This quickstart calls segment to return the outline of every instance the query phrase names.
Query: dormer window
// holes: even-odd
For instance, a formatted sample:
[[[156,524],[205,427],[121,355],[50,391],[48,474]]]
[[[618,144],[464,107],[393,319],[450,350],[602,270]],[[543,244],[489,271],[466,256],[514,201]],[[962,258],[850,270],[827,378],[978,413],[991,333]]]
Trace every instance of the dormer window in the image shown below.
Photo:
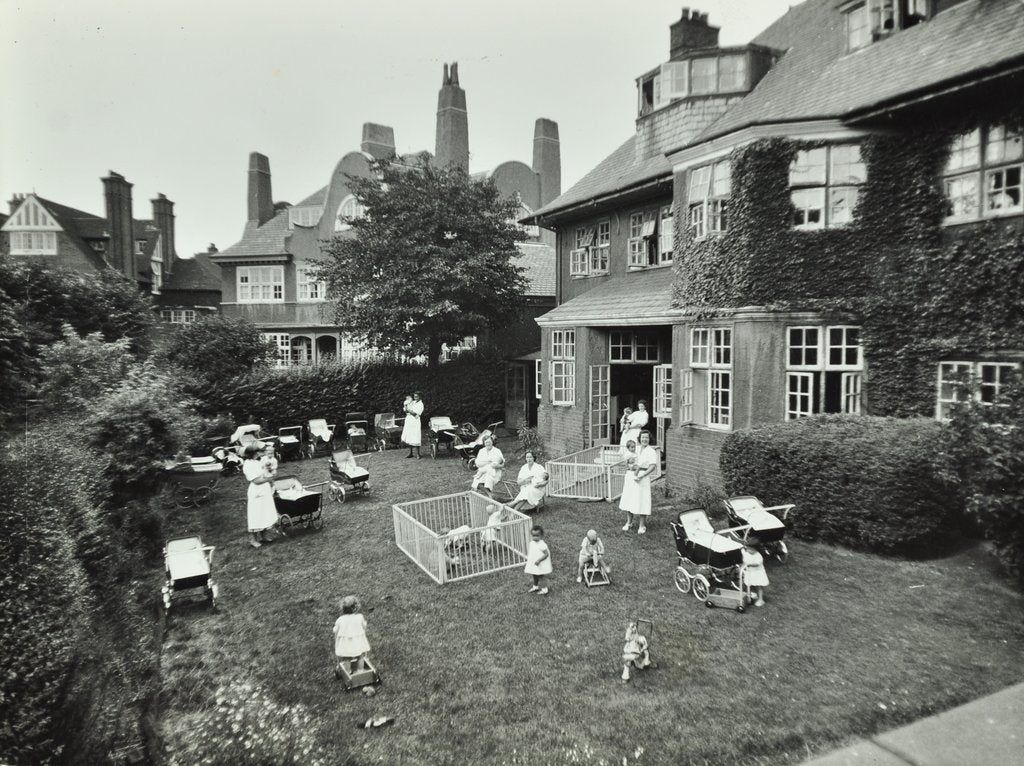
[[[304,207],[293,207],[289,209],[289,228],[300,227],[314,227],[319,223],[323,210],[322,206],[306,206]]]
[[[339,206],[335,224],[335,231],[345,231],[351,228],[351,221],[364,217],[366,212],[364,207],[357,199],[354,195],[350,195],[343,200]]]
[[[741,92],[751,88],[749,73],[749,52],[745,50],[737,51],[733,52],[699,56],[693,58],[666,62],[656,71],[645,76],[638,81],[639,97],[638,112],[641,116],[667,105],[673,101],[691,96]]]
[[[146,240],[142,239],[138,239],[134,242],[135,247],[134,251],[135,255],[143,255],[145,251]]]
[[[864,0],[847,5],[844,9],[848,52],[857,50],[883,38],[898,30],[908,28],[928,18],[929,6],[928,0]]]
[[[105,250],[105,242],[102,240],[89,240],[89,245],[93,251],[102,254]]]

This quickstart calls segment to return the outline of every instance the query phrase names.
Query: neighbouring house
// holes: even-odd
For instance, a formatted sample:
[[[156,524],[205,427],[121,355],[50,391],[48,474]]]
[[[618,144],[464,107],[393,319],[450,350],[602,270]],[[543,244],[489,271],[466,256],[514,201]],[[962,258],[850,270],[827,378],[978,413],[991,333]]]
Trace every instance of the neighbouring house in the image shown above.
[[[336,165],[326,185],[293,205],[273,200],[269,158],[254,151],[248,159],[248,218],[240,241],[209,257],[222,270],[223,314],[250,319],[279,349],[278,365],[314,364],[327,359],[356,359],[376,356],[374,350],[364,348],[334,323],[323,284],[310,279],[311,264],[321,257],[320,241],[347,234],[347,220],[361,215],[360,206],[349,186],[349,177],[370,177],[372,160],[397,156],[393,128],[387,126],[366,122],[359,151],[347,152]],[[528,239],[520,245],[519,263],[524,267],[529,284],[519,322],[485,340],[511,360],[540,348],[540,333],[534,319],[554,306],[554,235],[535,226],[526,226]],[[490,177],[503,194],[519,198],[521,216],[528,216],[560,194],[560,148],[557,123],[541,118],[535,124],[532,166],[513,159],[477,176]],[[454,164],[469,170],[468,117],[465,92],[460,86],[457,65],[446,66],[438,99],[435,154],[430,160],[439,166]],[[443,350],[448,359],[476,346],[477,338],[467,338],[458,347]],[[520,397],[512,410],[526,414],[526,388],[512,392]],[[396,158],[411,166],[428,152]]]
[[[181,259],[176,255],[174,203],[161,193],[151,201],[152,219],[140,220],[133,217],[132,185],[120,174],[111,171],[102,181],[104,189],[105,214],[100,216],[57,203],[36,194],[15,194],[9,202],[9,215],[0,227],[0,257],[43,264],[47,267],[88,274],[112,268],[136,283],[141,291],[152,295],[155,307],[166,321],[193,321],[198,315],[219,312],[220,292],[219,276],[208,260]]]
[[[719,482],[718,451],[728,432],[825,412],[943,417],[973,379],[980,400],[991,403],[1024,359],[1024,320],[1019,309],[1024,270],[1022,186],[1024,103],[1024,5],[1017,0],[809,0],[791,9],[746,46],[721,47],[707,14],[687,9],[671,28],[669,61],[637,78],[636,133],[577,184],[524,220],[556,231],[558,307],[539,318],[544,344],[536,377],[546,385],[539,408],[539,429],[556,455],[615,440],[620,409],[647,399],[671,488]]]

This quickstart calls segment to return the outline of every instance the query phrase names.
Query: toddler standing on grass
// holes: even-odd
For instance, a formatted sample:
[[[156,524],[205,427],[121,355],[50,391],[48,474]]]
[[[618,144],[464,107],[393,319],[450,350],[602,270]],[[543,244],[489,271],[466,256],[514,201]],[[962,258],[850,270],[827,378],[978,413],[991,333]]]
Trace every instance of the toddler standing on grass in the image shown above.
[[[763,562],[763,556],[751,547],[745,546],[742,551],[742,570],[743,582],[748,592],[748,598],[756,607],[764,606],[764,587],[768,585],[769,581]]]
[[[335,675],[340,678],[340,669],[344,666],[351,675],[366,667],[366,661],[370,648],[366,634],[367,621],[360,610],[360,605],[356,596],[350,595],[343,598],[340,603],[342,614],[335,622],[333,630],[335,641],[335,653],[337,660]]]
[[[552,568],[549,549],[543,539],[544,532],[542,526],[533,526],[531,533],[531,539],[528,545],[527,554],[527,560],[524,571],[533,576],[533,583],[528,592],[547,596],[549,590],[544,584],[544,578],[552,572]]]

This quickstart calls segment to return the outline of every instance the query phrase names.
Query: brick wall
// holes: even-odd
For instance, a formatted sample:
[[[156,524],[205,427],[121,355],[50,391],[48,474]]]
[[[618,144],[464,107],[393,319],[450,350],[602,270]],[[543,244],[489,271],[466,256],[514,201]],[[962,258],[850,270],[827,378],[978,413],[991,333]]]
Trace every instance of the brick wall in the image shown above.
[[[644,160],[680,147],[688,143],[725,112],[733,104],[741,99],[742,95],[720,96],[693,97],[676,101],[665,107],[639,118],[636,123],[636,148],[638,160]]]
[[[719,467],[719,451],[728,433],[690,426],[678,428],[672,427],[666,435],[667,462],[666,471],[666,484],[671,491],[685,493],[700,483],[722,486],[722,479]]]
[[[538,430],[545,444],[550,459],[585,449],[586,413],[581,409],[576,407],[554,406],[543,402],[538,408]]]

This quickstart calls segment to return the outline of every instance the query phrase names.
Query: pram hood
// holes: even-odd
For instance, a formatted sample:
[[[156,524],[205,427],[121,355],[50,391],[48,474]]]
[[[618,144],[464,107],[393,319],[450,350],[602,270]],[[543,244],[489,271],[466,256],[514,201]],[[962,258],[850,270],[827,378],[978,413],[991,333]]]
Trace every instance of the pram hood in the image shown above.
[[[741,564],[743,544],[731,538],[716,532],[703,509],[692,509],[679,513],[678,522],[672,524],[678,552],[700,564],[707,564],[718,569]]]
[[[235,443],[240,442],[245,435],[251,435],[254,439],[261,430],[261,426],[258,424],[248,424],[237,427],[230,438],[228,443]]]
[[[318,419],[312,419],[308,421],[308,429],[313,436],[323,441],[330,441],[333,437],[333,431],[328,425],[326,419],[320,418]]]
[[[724,503],[735,517],[751,527],[752,532],[757,533],[771,532],[785,529],[785,525],[778,517],[766,510],[762,504],[755,496],[739,496],[725,500]]]
[[[432,431],[447,430],[455,430],[457,427],[452,421],[449,416],[432,416],[429,421],[429,428]]]
[[[386,413],[377,413],[374,418],[374,425],[376,429],[388,428],[392,428],[396,427],[395,420],[395,413],[391,412]]]
[[[355,480],[362,479],[369,476],[369,471],[363,467],[359,466],[352,451],[350,450],[337,450],[332,455],[330,466],[332,472],[336,472],[341,474],[350,480]]]

